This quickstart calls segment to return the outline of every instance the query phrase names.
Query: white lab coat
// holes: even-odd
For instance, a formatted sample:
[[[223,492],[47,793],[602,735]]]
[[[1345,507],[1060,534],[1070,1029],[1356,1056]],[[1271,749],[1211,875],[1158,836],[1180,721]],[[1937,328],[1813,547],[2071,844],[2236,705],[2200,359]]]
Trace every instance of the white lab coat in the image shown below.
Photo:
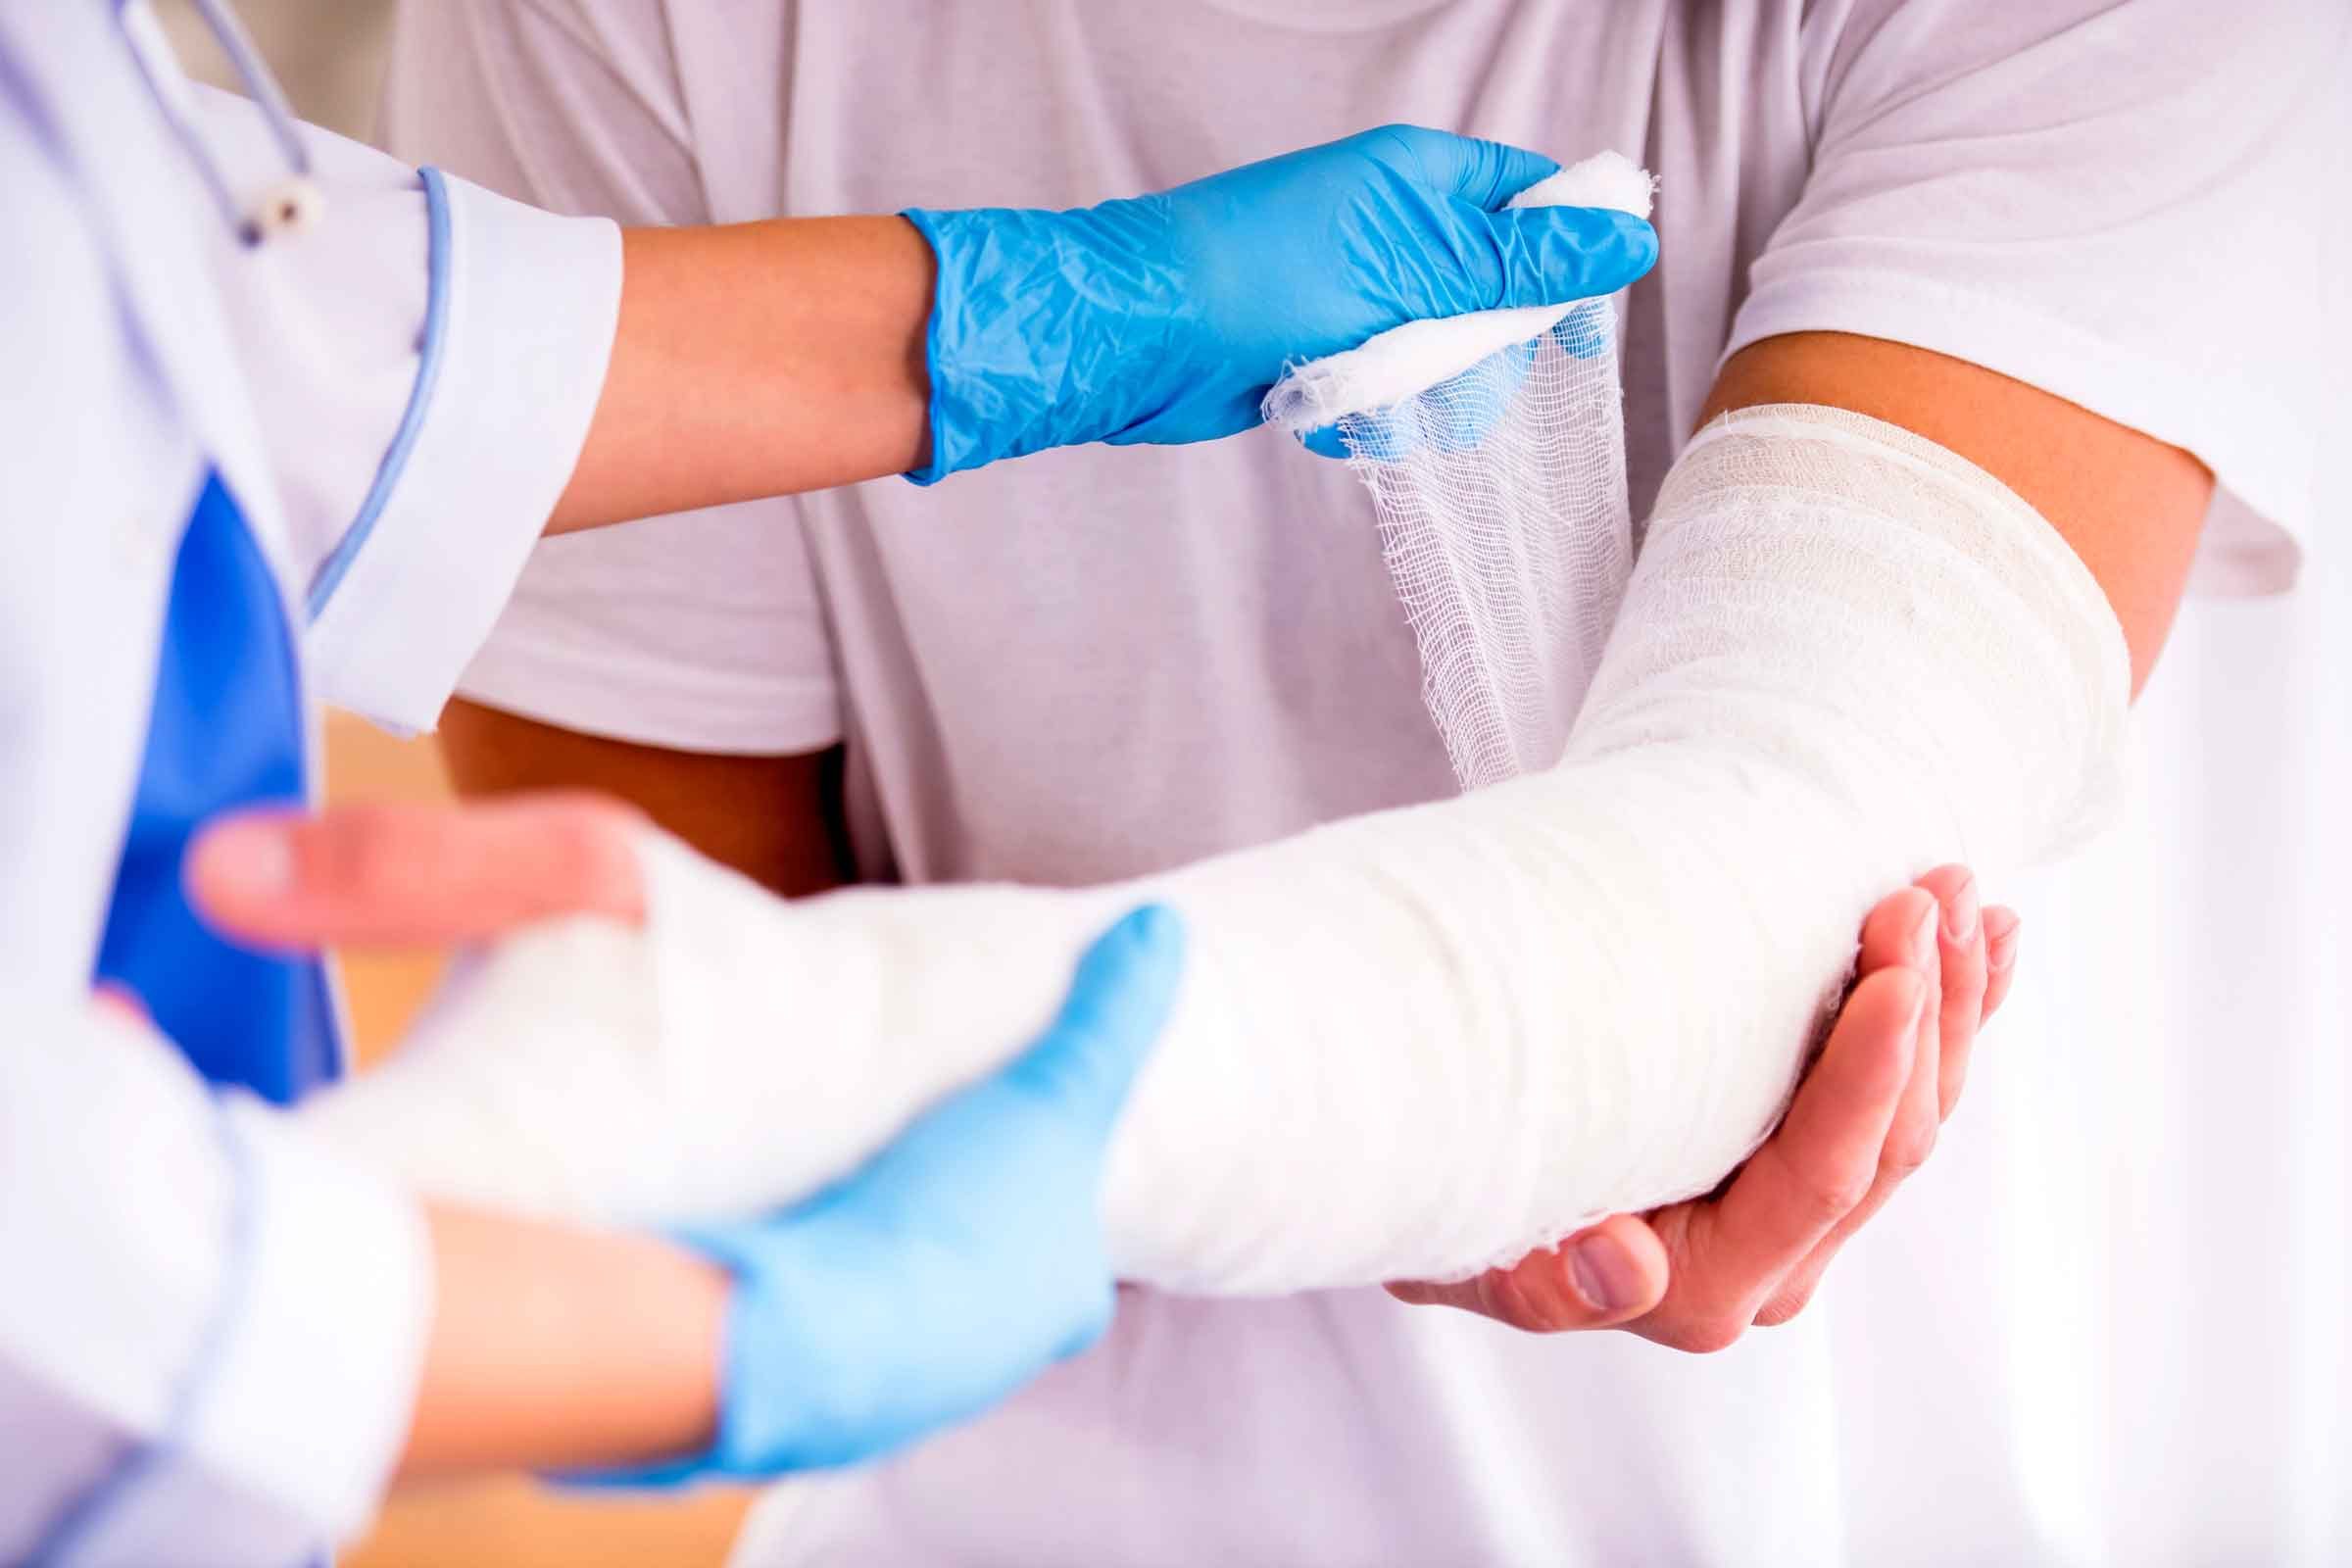
[[[426,1325],[431,1282],[415,1203],[308,1145],[264,1105],[209,1092],[150,1030],[91,1005],[91,970],[139,766],[177,539],[207,471],[219,471],[278,580],[314,693],[402,726],[426,726],[494,616],[575,461],[601,385],[617,314],[620,247],[611,222],[552,217],[318,132],[309,137],[326,208],[319,227],[248,251],[236,243],[132,54],[144,1],[118,22],[114,0],[0,0],[0,1562],[37,1552],[69,1510],[87,1513],[74,1562],[257,1564],[305,1560],[368,1519],[405,1435]],[[241,191],[284,172],[249,104],[188,87],[183,111]]]

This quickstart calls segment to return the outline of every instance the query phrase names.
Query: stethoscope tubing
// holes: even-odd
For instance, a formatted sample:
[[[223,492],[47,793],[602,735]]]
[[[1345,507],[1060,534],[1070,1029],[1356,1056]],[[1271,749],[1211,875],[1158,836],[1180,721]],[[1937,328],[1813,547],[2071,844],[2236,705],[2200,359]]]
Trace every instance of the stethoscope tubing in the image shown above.
[[[154,100],[239,243],[254,248],[272,236],[314,221],[322,202],[311,180],[311,161],[286,97],[236,15],[220,0],[192,0],[195,9],[259,111],[267,130],[286,163],[286,173],[257,205],[239,201],[220,162],[159,74],[160,64],[132,37],[130,52]],[[117,0],[118,21],[143,0]]]

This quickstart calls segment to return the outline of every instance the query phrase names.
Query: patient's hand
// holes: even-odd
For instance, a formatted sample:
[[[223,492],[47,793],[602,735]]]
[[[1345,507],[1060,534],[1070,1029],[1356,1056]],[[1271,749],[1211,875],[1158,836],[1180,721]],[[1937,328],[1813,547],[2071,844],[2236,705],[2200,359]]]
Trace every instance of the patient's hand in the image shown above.
[[[1531,1333],[1621,1327],[1673,1348],[1703,1352],[1727,1348],[1751,1325],[1776,1326],[1803,1309],[1835,1252],[1926,1158],[1958,1098],[1977,1032],[2007,996],[2017,951],[2018,916],[2004,907],[1979,910],[1973,876],[1963,867],[1945,865],[1879,904],[1864,923],[1856,985],[1780,1128],[1716,1194],[1637,1216],[1615,1215],[1512,1265],[1455,1284],[1397,1283],[1389,1290],[1404,1302],[1462,1307]]]

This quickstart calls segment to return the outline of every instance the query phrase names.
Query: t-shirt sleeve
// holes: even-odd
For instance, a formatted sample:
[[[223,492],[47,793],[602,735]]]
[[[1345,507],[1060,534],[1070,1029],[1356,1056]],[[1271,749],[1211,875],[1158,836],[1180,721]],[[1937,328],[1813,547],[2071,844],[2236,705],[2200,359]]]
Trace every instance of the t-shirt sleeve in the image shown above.
[[[692,512],[539,542],[496,628],[458,684],[461,694],[493,707],[587,733],[711,754],[779,755],[822,749],[842,736],[834,655],[797,503],[782,499]],[[558,213],[606,216],[629,225],[706,223],[711,217],[662,6],[655,0],[483,0],[480,4],[402,7],[382,109],[384,140],[404,160],[432,165]]]
[[[1807,47],[1826,52],[1811,172],[1802,194],[1759,255],[1726,350],[1794,330],[1838,330],[1910,343],[2022,379],[2196,455],[2219,480],[2199,566],[2200,585],[2221,591],[2267,592],[2291,583],[2315,518],[2326,261],[2316,208],[2343,185],[2331,123],[2347,75],[2352,11],[2303,0],[2256,0],[2223,7],[2187,0],[1988,7],[1970,0],[1864,0],[1825,24]]]

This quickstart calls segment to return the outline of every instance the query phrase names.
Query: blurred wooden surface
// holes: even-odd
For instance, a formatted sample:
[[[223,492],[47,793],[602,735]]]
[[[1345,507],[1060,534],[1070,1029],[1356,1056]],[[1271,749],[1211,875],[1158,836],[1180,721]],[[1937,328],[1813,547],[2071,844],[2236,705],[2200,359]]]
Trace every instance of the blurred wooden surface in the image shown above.
[[[739,1489],[708,1489],[677,1499],[563,1494],[519,1477],[416,1490],[393,1498],[372,1535],[337,1559],[348,1568],[705,1568],[722,1563],[753,1494]],[[432,741],[401,742],[341,714],[332,716],[327,727],[329,800],[435,799],[449,792]],[[440,967],[437,954],[347,955],[342,966],[362,1067],[380,1055],[430,990]]]

